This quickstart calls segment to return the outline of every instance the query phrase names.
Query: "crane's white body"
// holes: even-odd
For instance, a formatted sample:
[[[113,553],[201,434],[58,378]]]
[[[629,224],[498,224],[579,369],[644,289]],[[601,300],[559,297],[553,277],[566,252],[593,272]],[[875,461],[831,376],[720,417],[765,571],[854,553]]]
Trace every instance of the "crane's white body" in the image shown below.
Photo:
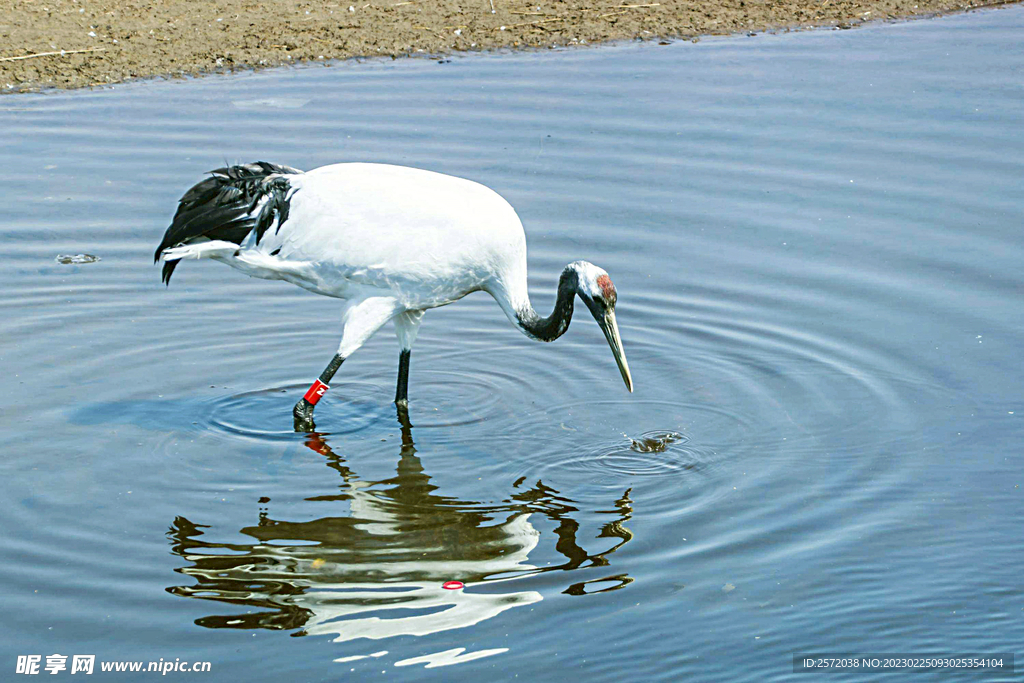
[[[401,348],[410,349],[424,311],[451,303],[475,291],[488,291],[516,325],[516,311],[529,304],[526,288],[526,241],[522,223],[510,204],[494,191],[476,182],[424,170],[375,163],[341,163],[286,177],[290,185],[288,220],[279,229],[275,223],[256,245],[255,230],[241,246],[221,241],[202,242],[168,249],[163,258],[214,258],[255,277],[288,281],[313,292],[345,300],[343,316],[344,332],[338,353],[346,358],[389,320],[394,318]]]
[[[554,312],[545,318],[537,314],[527,297],[526,242],[523,227],[513,208],[493,190],[472,181],[423,170],[383,164],[345,163],[321,167],[305,173],[265,161],[217,169],[185,194],[155,254],[164,261],[163,280],[168,283],[180,258],[213,258],[255,277],[285,280],[313,292],[343,300],[341,341],[336,355],[293,410],[297,429],[311,429],[313,409],[341,364],[387,322],[393,319],[401,348],[396,404],[406,406],[410,354],[425,310],[453,303],[470,293],[483,290],[492,295],[515,327],[534,340],[553,341],[566,332],[572,316],[574,301],[579,296],[601,327],[629,392],[633,387],[615,316],[616,291],[607,272],[583,260],[568,264],[559,277]]]

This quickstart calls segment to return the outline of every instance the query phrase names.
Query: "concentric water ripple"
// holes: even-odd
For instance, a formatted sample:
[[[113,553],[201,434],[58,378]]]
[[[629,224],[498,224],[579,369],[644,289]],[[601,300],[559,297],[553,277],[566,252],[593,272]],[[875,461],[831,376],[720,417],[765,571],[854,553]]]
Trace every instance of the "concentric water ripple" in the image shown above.
[[[680,471],[703,472],[713,463],[715,456],[713,451],[692,446],[687,437],[680,433],[656,431],[633,437],[624,436],[623,443],[604,447],[595,451],[582,454],[579,459],[570,464],[597,471],[637,476],[658,476]]]
[[[291,414],[297,397],[301,397],[308,386],[303,383],[223,396],[209,402],[203,412],[204,420],[199,428],[219,430],[232,435],[258,440],[276,440],[295,441],[296,435]],[[384,389],[379,385],[349,381],[337,384],[335,393],[342,396],[338,399],[329,394],[319,403],[316,417],[318,430],[330,434],[354,434],[385,418],[385,404],[379,399]]]
[[[963,394],[928,377],[929,369],[911,365],[880,347],[859,346],[857,336],[842,339],[767,322],[771,310],[747,304],[723,318],[729,300],[701,299],[701,305],[664,325],[655,324],[655,306],[645,305],[642,292],[636,308],[647,313],[644,327],[630,323],[623,331],[624,343],[635,367],[636,395],[617,392],[604,348],[589,346],[573,364],[570,382],[538,384],[543,389],[560,394],[600,389],[592,398],[521,410],[510,430],[525,447],[516,449],[515,475],[559,486],[577,480],[604,487],[657,480],[658,485],[639,488],[650,511],[686,513],[711,505],[736,484],[719,475],[723,465],[742,469],[747,486],[766,485],[813,460],[843,463],[817,478],[818,485],[832,489],[867,488],[879,497],[906,484],[909,475],[896,454],[919,451],[943,424],[947,408],[970,410],[973,402]],[[646,453],[634,446],[646,434],[679,436]],[[658,381],[644,367],[675,380],[659,386],[663,398],[648,399],[645,381]],[[637,319],[637,311],[625,307],[620,315],[623,320]],[[935,406],[927,412],[916,406]]]
[[[525,383],[522,377],[501,369],[484,366],[472,372],[464,370],[442,369],[438,366],[449,366],[453,355],[436,357],[430,356],[417,360],[417,371],[411,388],[410,415],[414,425],[421,429],[449,428],[485,422],[498,427],[514,417],[509,405],[515,402],[510,398],[525,389]],[[481,358],[471,366],[478,365]]]

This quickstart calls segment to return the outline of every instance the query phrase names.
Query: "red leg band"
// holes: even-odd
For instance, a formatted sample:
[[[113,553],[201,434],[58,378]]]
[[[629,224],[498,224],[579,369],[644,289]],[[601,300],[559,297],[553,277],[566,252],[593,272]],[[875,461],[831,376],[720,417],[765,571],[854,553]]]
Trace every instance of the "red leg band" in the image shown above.
[[[312,405],[316,405],[329,388],[330,386],[317,379],[308,390],[304,396],[304,399]]]

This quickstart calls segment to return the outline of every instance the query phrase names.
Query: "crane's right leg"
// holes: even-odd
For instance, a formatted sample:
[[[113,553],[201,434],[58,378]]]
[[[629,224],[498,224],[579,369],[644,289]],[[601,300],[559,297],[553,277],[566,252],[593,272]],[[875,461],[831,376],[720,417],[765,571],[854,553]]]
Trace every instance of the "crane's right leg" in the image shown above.
[[[323,372],[293,409],[294,425],[295,431],[312,431],[315,427],[313,415],[316,404],[329,388],[328,384],[342,363],[401,309],[399,304],[393,297],[372,297],[362,300],[348,302],[343,313],[343,328],[342,339],[337,352]]]
[[[294,425],[295,431],[312,431],[315,427],[313,416],[315,405],[326,392],[329,387],[329,383],[346,358],[336,353],[331,361],[318,378],[310,387],[304,396],[295,406],[293,410]]]

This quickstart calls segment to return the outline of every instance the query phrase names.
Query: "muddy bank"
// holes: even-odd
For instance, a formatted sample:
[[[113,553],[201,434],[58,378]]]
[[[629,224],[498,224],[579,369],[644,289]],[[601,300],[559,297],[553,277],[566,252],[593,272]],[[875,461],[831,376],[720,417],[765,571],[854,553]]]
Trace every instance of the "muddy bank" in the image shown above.
[[[0,4],[0,93],[49,87],[71,88],[118,82],[141,77],[195,75],[206,72],[363,56],[389,56],[503,48],[563,46],[626,39],[688,38],[703,35],[834,25],[848,27],[864,22],[956,11],[992,4],[978,0],[616,0],[389,0],[328,2],[309,0],[280,0],[269,4],[250,0],[159,0],[3,0]]]

